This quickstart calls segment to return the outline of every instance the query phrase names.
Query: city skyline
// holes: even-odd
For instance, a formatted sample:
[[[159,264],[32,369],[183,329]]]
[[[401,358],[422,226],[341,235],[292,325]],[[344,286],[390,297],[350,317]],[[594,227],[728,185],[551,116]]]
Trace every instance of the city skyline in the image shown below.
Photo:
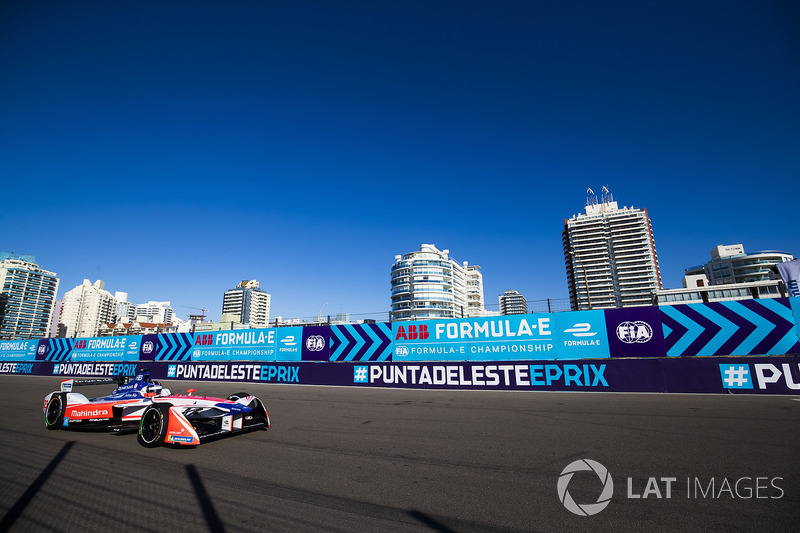
[[[36,256],[38,265],[59,275],[59,297],[86,279],[104,281],[111,291],[128,291],[133,302],[170,301],[181,319],[204,308],[218,320],[224,292],[243,279],[257,279],[272,298],[272,316],[386,312],[390,307],[390,271],[394,258],[429,242],[450,250],[453,258],[482,266],[486,306],[510,288],[533,300],[569,297],[560,234],[564,220],[582,211],[587,190],[608,186],[619,204],[649,210],[665,289],[679,287],[685,268],[703,263],[714,246],[738,243],[751,252],[776,249],[798,256],[800,245],[790,199],[798,197],[800,52],[797,6],[790,2],[724,6],[707,2],[678,2],[654,7],[637,2],[581,3],[547,6],[516,2],[286,3],[239,2],[232,6],[208,2],[64,5],[30,2],[2,6],[0,40],[1,177],[0,250]]]

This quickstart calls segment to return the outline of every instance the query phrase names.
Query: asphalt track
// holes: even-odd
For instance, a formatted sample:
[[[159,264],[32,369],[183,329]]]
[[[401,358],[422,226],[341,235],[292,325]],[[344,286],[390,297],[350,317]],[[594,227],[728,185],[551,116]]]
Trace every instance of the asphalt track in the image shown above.
[[[224,396],[243,389],[264,399],[273,423],[272,429],[221,440],[190,449],[142,448],[133,435],[45,430],[41,408],[44,395],[59,386],[59,377],[0,376],[0,531],[364,531],[798,531],[800,527],[800,400],[785,396],[701,395],[394,390],[253,384],[165,382],[174,392],[193,387],[203,394]],[[613,496],[607,507],[593,516],[578,516],[568,511],[559,499],[557,485],[562,469],[579,459],[593,459],[606,467],[614,482]],[[576,473],[566,488],[576,504],[596,503],[604,485],[591,471]],[[103,395],[109,387],[89,389]]]

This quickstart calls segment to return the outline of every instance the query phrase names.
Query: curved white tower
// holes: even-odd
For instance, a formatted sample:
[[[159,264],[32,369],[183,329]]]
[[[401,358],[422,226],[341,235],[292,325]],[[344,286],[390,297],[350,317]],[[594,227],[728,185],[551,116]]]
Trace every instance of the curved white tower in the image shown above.
[[[448,257],[449,250],[438,250],[434,244],[422,244],[419,251],[395,256],[395,262],[391,270],[391,311],[393,320],[419,320],[439,318],[452,318],[474,316],[484,313],[483,284],[480,267],[476,265],[471,266],[466,262],[461,264]]]

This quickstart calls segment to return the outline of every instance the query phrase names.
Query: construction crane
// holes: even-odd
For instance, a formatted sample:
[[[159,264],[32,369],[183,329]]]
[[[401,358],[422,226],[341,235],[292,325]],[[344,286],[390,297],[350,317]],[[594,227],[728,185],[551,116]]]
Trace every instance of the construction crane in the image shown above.
[[[202,314],[200,316],[200,320],[201,322],[205,322],[206,315],[207,309],[205,308],[196,308],[188,306],[180,306],[180,307],[197,310],[200,310]],[[193,317],[198,315],[189,315],[189,318]]]

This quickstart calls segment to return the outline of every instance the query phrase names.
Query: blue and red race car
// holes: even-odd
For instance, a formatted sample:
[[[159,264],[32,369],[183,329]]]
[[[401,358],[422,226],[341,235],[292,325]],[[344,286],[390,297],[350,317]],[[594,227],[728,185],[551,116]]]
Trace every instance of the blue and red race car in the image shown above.
[[[128,383],[122,383],[109,395],[90,399],[81,393],[72,392],[73,386],[107,383],[114,383],[109,379],[76,381],[71,379],[62,381],[61,390],[52,392],[45,397],[43,407],[46,428],[51,430],[60,429],[95,428],[117,431],[132,431],[138,429],[138,442],[147,448],[168,444],[193,446],[212,439],[257,429],[268,429],[270,425],[269,415],[260,399],[246,393],[237,393],[225,399],[193,395],[195,389],[189,389],[186,395],[174,395],[151,377],[150,372],[145,370]]]

